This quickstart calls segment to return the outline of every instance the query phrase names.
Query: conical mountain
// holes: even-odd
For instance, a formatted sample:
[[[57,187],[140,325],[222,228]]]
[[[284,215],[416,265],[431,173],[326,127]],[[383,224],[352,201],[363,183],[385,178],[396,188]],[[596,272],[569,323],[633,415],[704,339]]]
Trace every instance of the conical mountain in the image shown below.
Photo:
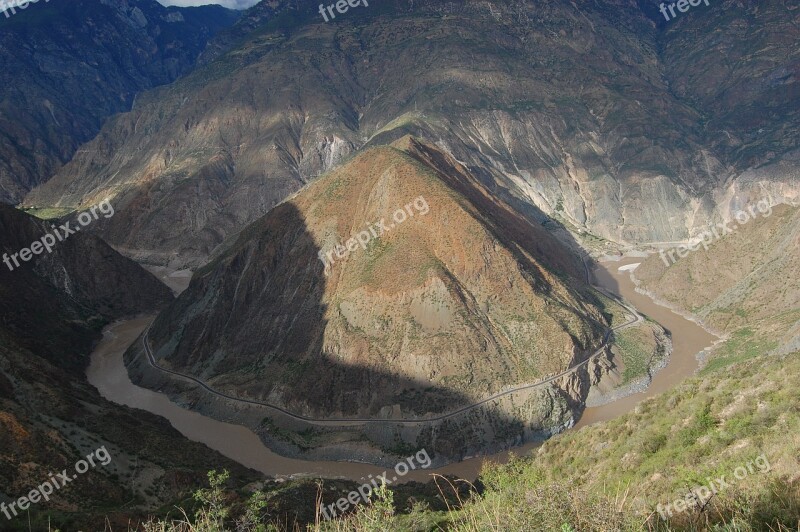
[[[460,165],[435,149],[408,137],[391,146],[371,148],[307,187],[244,230],[225,252],[195,274],[190,287],[157,319],[146,340],[159,364],[202,380],[225,395],[270,403],[311,418],[410,418],[452,411],[513,385],[536,382],[576,364],[602,344],[604,325],[600,308],[580,280],[583,267],[540,226],[529,221],[495,198]],[[567,411],[582,400],[579,392],[554,391],[547,400],[560,402],[560,408],[549,405],[544,416]],[[147,374],[153,372],[140,356],[136,365]],[[554,424],[570,423],[559,416]]]

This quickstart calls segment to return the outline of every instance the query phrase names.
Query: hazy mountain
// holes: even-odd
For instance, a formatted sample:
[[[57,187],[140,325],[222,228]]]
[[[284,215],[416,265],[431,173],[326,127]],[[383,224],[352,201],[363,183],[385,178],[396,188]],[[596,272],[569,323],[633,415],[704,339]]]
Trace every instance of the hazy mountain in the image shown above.
[[[138,92],[173,80],[190,69],[211,36],[236,20],[238,13],[216,6],[193,8],[166,8],[154,0],[72,0],[33,3],[9,16],[0,16],[0,125],[0,202],[19,202],[32,187],[47,180],[74,155],[78,146],[95,136],[106,118],[115,113],[129,110]]]

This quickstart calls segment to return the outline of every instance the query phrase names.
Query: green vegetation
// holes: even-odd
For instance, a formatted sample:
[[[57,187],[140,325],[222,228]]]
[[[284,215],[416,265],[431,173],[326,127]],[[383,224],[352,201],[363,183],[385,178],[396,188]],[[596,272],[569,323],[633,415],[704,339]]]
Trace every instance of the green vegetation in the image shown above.
[[[339,175],[340,176],[329,178],[322,196],[328,200],[341,200],[345,198],[346,189],[345,188],[349,183],[343,176]]]
[[[311,365],[309,360],[296,361],[298,360],[290,360],[285,363],[281,378],[284,382],[291,383],[299,381],[306,373]]]
[[[654,360],[661,353],[662,349],[656,341],[651,328],[646,326],[633,327],[621,330],[616,333],[614,339],[614,349],[619,355],[624,365],[623,384],[627,384],[635,380],[648,375]]]
[[[708,374],[733,364],[746,361],[755,357],[762,353],[767,352],[777,347],[777,343],[772,340],[764,338],[757,337],[753,329],[748,327],[745,327],[734,332],[730,340],[720,347],[719,355],[709,362],[703,369],[703,374]]]
[[[265,428],[272,437],[295,445],[301,449],[308,449],[313,448],[313,444],[316,437],[320,435],[318,431],[311,427],[297,432],[284,429],[277,426],[271,418],[266,417],[262,419],[261,426]]]
[[[23,211],[38,218],[46,221],[59,219],[62,217],[75,211],[74,208],[63,208],[33,208],[23,209]]]
[[[800,478],[797,474],[800,439],[800,358],[747,354],[747,347],[759,337],[751,331],[734,335],[720,351],[720,363],[713,359],[704,372],[668,392],[642,402],[635,411],[608,422],[554,437],[529,457],[512,458],[506,465],[489,465],[482,470],[477,489],[459,490],[469,483],[436,478],[446,510],[434,510],[421,503],[402,507],[392,502],[400,486],[377,493],[371,504],[360,504],[353,514],[328,522],[308,520],[298,525],[314,531],[365,531],[390,530],[413,531],[641,530],[787,531],[800,529]],[[682,497],[692,488],[724,475],[729,479],[729,485],[714,496],[702,511],[695,507],[662,521],[656,509]],[[206,503],[191,526],[187,522],[147,530],[234,530],[234,519],[228,519],[224,528],[205,527],[221,511],[211,502]],[[762,454],[769,460],[769,470],[756,470],[744,480],[733,479],[733,472]],[[261,516],[261,527],[246,530],[288,530],[293,526]],[[738,362],[728,358],[740,348],[746,353]],[[316,508],[314,500],[298,502]],[[243,515],[245,504],[236,510]]]

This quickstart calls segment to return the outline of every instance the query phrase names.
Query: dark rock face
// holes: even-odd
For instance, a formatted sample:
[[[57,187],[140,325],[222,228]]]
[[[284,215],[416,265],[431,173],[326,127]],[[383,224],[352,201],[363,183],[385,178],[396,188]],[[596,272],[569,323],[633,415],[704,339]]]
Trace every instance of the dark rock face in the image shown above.
[[[108,402],[86,380],[85,371],[92,346],[99,338],[101,327],[110,320],[135,313],[151,312],[173,299],[169,289],[131,260],[124,258],[96,237],[81,232],[58,244],[49,255],[40,255],[12,271],[0,263],[0,499],[7,501],[20,497],[47,479],[51,472],[69,468],[92,451],[104,446],[112,458],[108,466],[89,470],[64,489],[55,493],[47,505],[32,507],[30,517],[34,528],[46,527],[48,519],[61,529],[96,530],[105,527],[106,512],[92,512],[97,507],[112,509],[107,518],[120,529],[139,516],[139,510],[131,510],[126,504],[135,497],[149,505],[147,491],[158,495],[155,502],[180,497],[203,481],[204,472],[222,464],[243,479],[254,479],[254,475],[201,444],[187,441],[162,418]],[[0,205],[0,253],[15,253],[39,239],[49,225],[9,206]]]
[[[233,23],[238,13],[216,6],[193,8],[165,8],[154,0],[71,0],[32,4],[7,18],[0,14],[0,187],[0,202],[18,202],[32,188],[48,179],[73,156],[78,146],[93,137],[109,115],[129,110],[137,92],[172,81],[189,70],[209,39],[219,30]]]
[[[659,36],[664,66],[673,95],[702,114],[704,142],[733,172],[777,162],[786,153],[797,149],[800,136],[800,61],[797,57],[797,44],[800,40],[800,8],[777,2],[744,3],[729,0],[699,11],[696,16],[682,16],[673,24],[667,25]]]
[[[77,233],[56,244],[50,253],[43,252],[27,262],[18,261],[21,266],[12,270],[4,263],[0,265],[0,288],[4,296],[0,299],[0,314],[3,318],[3,325],[24,347],[48,357],[58,366],[81,369],[86,362],[86,354],[102,323],[130,315],[151,312],[173,300],[171,291],[156,278],[133,261],[122,256],[97,237],[86,233]],[[12,255],[40,240],[51,225],[9,206],[0,204],[0,254]]]
[[[414,2],[398,0],[347,13],[326,24],[310,4],[260,3],[209,47],[204,66],[179,82],[140,97],[135,110],[115,118],[54,179],[25,198],[28,205],[76,208],[96,194],[115,194],[126,211],[102,232],[114,246],[149,262],[200,265],[224,238],[266,213],[272,206],[365,146],[388,143],[408,133],[433,143],[466,165],[497,194],[522,206],[531,204],[574,231],[619,243],[680,240],[719,214],[718,208],[728,191],[741,192],[744,182],[787,182],[797,171],[798,129],[796,59],[797,30],[784,6],[722,2],[664,25],[634,2]],[[759,164],[757,177],[746,174]],[[719,60],[729,54],[742,61]]]

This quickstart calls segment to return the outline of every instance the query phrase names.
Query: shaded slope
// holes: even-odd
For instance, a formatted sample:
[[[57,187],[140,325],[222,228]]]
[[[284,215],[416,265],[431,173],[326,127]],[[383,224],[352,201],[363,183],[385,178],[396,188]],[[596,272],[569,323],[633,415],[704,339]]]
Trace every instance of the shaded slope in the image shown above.
[[[729,165],[729,176],[736,171],[777,162],[786,153],[797,149],[800,136],[800,82],[800,60],[796,43],[800,40],[800,7],[790,2],[776,0],[754,3],[726,0],[678,18],[673,23],[665,25],[660,37],[664,65],[672,93],[701,113],[707,146]]]
[[[74,155],[78,146],[96,135],[105,119],[112,114],[129,110],[137,92],[172,81],[189,70],[209,39],[218,31],[234,22],[238,13],[216,6],[193,8],[165,8],[154,0],[72,0],[64,2],[35,3],[9,17],[0,16],[0,175],[0,201],[16,203],[34,186],[47,180]]]
[[[55,245],[50,253],[42,252],[12,271],[4,264],[0,264],[0,313],[3,317],[2,326],[26,348],[65,368],[79,369],[87,365],[86,352],[102,323],[126,316],[151,311],[171,301],[172,297],[169,289],[131,260],[121,256],[97,237],[84,233],[78,233]],[[11,255],[39,240],[50,228],[50,224],[8,206],[0,204],[0,255]]]
[[[491,195],[462,168],[448,167],[446,156],[409,138],[404,144],[418,159],[392,147],[372,148],[310,186],[244,230],[229,249],[196,273],[188,290],[158,317],[148,337],[159,364],[197,377],[230,396],[269,402],[310,417],[370,417],[396,419],[450,411],[514,384],[535,382],[580,362],[602,342],[605,322],[599,305],[577,278],[552,272],[560,264],[580,273],[575,260],[542,229],[531,225]],[[448,436],[442,427],[438,449],[451,455],[490,444],[483,433],[502,433],[498,426],[518,423],[503,438],[560,430],[578,410],[591,380],[584,375],[535,392],[498,409],[507,419],[491,430],[491,421],[473,419],[473,436],[461,435],[461,420]],[[139,382],[191,396],[193,404],[206,403],[201,393],[152,373],[137,344],[126,355]],[[342,257],[335,258],[326,271],[320,258],[359,232],[380,222],[389,230]],[[398,437],[409,443],[425,441],[418,426]],[[427,155],[452,172],[445,174],[422,162]],[[415,213],[402,222],[393,216],[403,208]],[[222,416],[226,406],[202,407]]]
[[[48,479],[51,472],[71,469],[76,461],[104,445],[113,459],[108,466],[90,470],[54,495],[49,502],[32,506],[30,519],[34,529],[46,528],[50,524],[67,529],[102,529],[105,513],[114,526],[124,526],[146,507],[160,506],[159,498],[177,498],[202,479],[204,471],[222,463],[244,479],[251,474],[202,445],[189,442],[163,420],[153,415],[106,402],[86,380],[85,373],[91,348],[100,335],[99,330],[106,322],[134,313],[150,312],[172,300],[171,292],[154,277],[92,235],[76,233],[51,252],[10,272],[4,263],[0,269],[0,502],[15,500]],[[0,205],[0,253],[14,253],[42,236],[45,223],[10,207]],[[27,525],[27,514],[4,526]]]

